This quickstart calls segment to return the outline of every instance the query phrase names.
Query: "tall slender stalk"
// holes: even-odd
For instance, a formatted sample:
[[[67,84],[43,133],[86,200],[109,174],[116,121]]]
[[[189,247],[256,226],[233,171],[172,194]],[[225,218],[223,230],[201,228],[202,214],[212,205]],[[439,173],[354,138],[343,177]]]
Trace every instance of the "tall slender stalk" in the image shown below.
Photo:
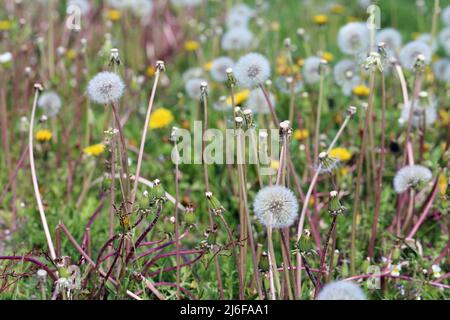
[[[52,240],[48,226],[46,217],[40,193],[39,188],[36,172],[34,160],[33,143],[34,139],[33,132],[35,116],[37,101],[40,93],[43,89],[42,85],[38,84],[33,85],[35,89],[35,93],[31,116],[29,130],[29,157],[32,180],[35,196],[40,214],[41,220],[46,238],[51,258],[56,260],[56,255]]]

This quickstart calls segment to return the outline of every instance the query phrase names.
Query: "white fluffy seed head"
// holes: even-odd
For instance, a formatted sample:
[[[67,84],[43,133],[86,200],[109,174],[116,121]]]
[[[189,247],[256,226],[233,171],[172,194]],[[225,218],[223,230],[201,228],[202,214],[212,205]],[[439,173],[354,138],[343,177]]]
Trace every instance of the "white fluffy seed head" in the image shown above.
[[[341,51],[346,54],[355,54],[360,53],[368,48],[369,44],[369,31],[365,23],[358,22],[351,22],[341,27],[338,33],[337,40],[338,45]]]
[[[227,73],[227,69],[231,68],[234,66],[234,62],[231,58],[223,56],[224,57],[219,57],[213,60],[210,72],[213,79],[218,82],[226,82],[228,78]]]
[[[429,97],[419,99],[419,100],[413,104],[410,100],[403,108],[401,114],[400,122],[406,125],[408,123],[412,105],[414,108],[411,117],[411,124],[413,128],[420,128],[424,125],[429,126],[435,122],[437,118],[437,101],[433,98]]]
[[[348,281],[335,281],[337,282],[332,282],[324,286],[317,296],[317,300],[366,300],[366,296],[363,290],[356,284],[352,282]]]
[[[402,37],[399,31],[393,28],[386,28],[377,33],[376,38],[376,42],[379,43],[381,42],[385,44],[385,49],[389,56],[394,56],[395,54],[400,48],[402,44]]]
[[[407,69],[411,70],[413,69],[419,55],[423,55],[426,64],[430,63],[432,55],[432,52],[430,46],[424,42],[420,41],[412,41],[405,45],[400,51],[399,56],[399,60],[402,65]]]
[[[226,51],[237,50],[246,50],[250,48],[254,42],[255,38],[253,34],[250,30],[245,27],[237,27],[231,29],[224,33],[221,42],[222,49]]]
[[[254,14],[254,10],[248,6],[244,4],[237,4],[230,9],[227,15],[226,22],[227,28],[232,29],[232,28],[241,27],[247,27],[248,24],[250,20],[253,16]]]
[[[186,92],[190,98],[195,99],[200,99],[202,93],[201,86],[202,88],[202,83],[206,81],[205,80],[200,78],[194,78],[189,80],[188,80],[185,85],[185,88]]]
[[[60,97],[56,92],[50,91],[48,91],[41,94],[38,101],[38,107],[42,109],[44,113],[47,117],[52,117],[56,116],[61,108],[62,104],[62,102]]]
[[[320,81],[320,76],[321,60],[320,58],[316,56],[311,56],[313,57],[308,57],[304,62],[303,69],[303,73],[304,81],[309,84],[311,84],[316,83]]]
[[[247,102],[247,108],[248,108],[255,114],[268,114],[270,113],[270,109],[265,97],[262,91],[258,88],[256,88],[251,91],[248,97]],[[269,91],[268,96],[269,94],[269,99],[272,104],[272,105],[275,109],[276,103],[275,96],[271,93]]]
[[[335,66],[333,70],[334,77],[335,81],[341,88],[344,95],[350,96],[353,88],[361,83],[361,79],[359,75],[358,65],[352,60],[345,59],[338,62]]]
[[[449,54],[450,56],[450,27],[445,27],[447,28],[442,29],[439,34],[438,37],[440,43],[445,50],[448,56]]]
[[[124,92],[125,86],[120,76],[114,73],[105,71],[99,73],[93,78],[89,82],[87,91],[90,99],[97,103],[102,104],[107,104],[115,102],[119,100],[122,96]]]
[[[244,87],[255,87],[263,83],[269,78],[271,71],[270,63],[264,56],[258,53],[250,53],[241,57],[236,64],[234,70],[234,74],[239,84]]]
[[[291,190],[281,186],[267,186],[260,190],[257,194],[254,200],[254,211],[257,218],[261,223],[267,227],[270,227],[275,229],[288,227],[292,225],[297,217],[298,211],[298,203],[294,194]]]
[[[442,12],[441,17],[442,21],[446,26],[450,26],[450,5],[443,9]]]
[[[428,182],[432,177],[432,172],[427,168],[423,166],[419,165],[410,165],[402,168],[397,172],[394,178],[393,184],[395,192],[400,194],[404,192],[410,188],[416,186],[420,183]]]
[[[444,59],[440,59],[433,63],[433,66],[432,66],[435,77],[440,81],[450,83],[450,59],[442,58]]]

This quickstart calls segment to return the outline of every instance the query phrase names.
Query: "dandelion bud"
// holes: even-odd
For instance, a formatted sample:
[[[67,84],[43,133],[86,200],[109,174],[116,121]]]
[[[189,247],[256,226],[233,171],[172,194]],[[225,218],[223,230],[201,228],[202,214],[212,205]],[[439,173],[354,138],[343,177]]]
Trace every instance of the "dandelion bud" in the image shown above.
[[[40,282],[45,282],[47,278],[48,273],[47,272],[47,271],[43,269],[39,269],[36,273],[37,277]]]
[[[212,192],[205,192],[205,196],[206,196],[208,202],[209,208],[214,214],[219,215],[217,214],[222,214],[225,210],[221,204],[215,196],[213,196]]]
[[[236,78],[234,77],[233,70],[232,68],[227,68],[226,71],[228,83],[228,86],[231,88],[235,86],[237,82]]]
[[[243,122],[243,118],[239,116],[237,116],[236,118],[235,116],[235,121],[236,129],[242,128]]]
[[[112,48],[110,51],[110,60],[109,64],[110,66],[115,65],[119,66],[121,63],[119,56],[119,50],[116,48]]]
[[[164,61],[160,60],[159,59],[156,63],[156,69],[162,71],[162,72],[166,70],[165,68],[165,64]]]
[[[298,37],[303,38],[305,35],[305,29],[303,28],[298,28],[296,32],[297,36],[300,36]]]
[[[251,128],[255,126],[254,120],[253,117],[253,113],[251,109],[246,109],[243,111],[243,115],[246,122],[248,128]]]
[[[283,42],[283,44],[286,49],[290,49],[291,48],[292,42],[290,38],[285,38]]]
[[[261,273],[265,273],[269,272],[270,268],[269,262],[269,258],[267,252],[262,252],[261,255],[259,263],[258,268]]]
[[[282,121],[279,126],[279,132],[280,136],[284,136],[285,135],[289,136],[292,132],[292,128],[290,126],[290,122],[287,120],[283,121]]]
[[[357,108],[354,106],[349,106],[349,108],[347,110],[347,116],[352,117],[356,114]]]
[[[37,83],[34,84],[34,89],[38,91],[43,91],[44,89],[42,85],[43,84]]]
[[[341,204],[339,199],[338,198],[338,192],[336,191],[332,191],[329,193],[330,199],[329,205],[328,207],[328,211],[330,215],[335,216],[341,214],[343,214],[346,210],[346,208]]]
[[[321,152],[318,157],[319,158],[319,162],[321,166],[321,173],[329,173],[333,171],[337,166],[338,160],[334,158],[329,156],[327,152]]]
[[[242,117],[243,116],[242,109],[238,106],[237,105],[234,109],[234,113],[238,116]]]
[[[296,245],[296,249],[300,251],[299,252],[307,254],[306,253],[314,252],[314,243],[312,239],[310,231],[308,229],[304,229],[301,237],[299,240]]]
[[[202,95],[207,95],[207,91],[208,83],[206,81],[202,81],[200,84],[200,88]]]

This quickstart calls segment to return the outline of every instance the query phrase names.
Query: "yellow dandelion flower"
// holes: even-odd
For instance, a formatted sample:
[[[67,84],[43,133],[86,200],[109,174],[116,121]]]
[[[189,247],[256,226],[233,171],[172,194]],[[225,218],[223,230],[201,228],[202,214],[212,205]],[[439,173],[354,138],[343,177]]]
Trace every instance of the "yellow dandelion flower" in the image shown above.
[[[328,18],[327,16],[323,14],[318,14],[320,15],[315,15],[313,18],[314,23],[320,26],[324,25],[328,23]]]
[[[0,20],[0,31],[6,31],[10,29],[11,29],[12,25],[12,24],[10,20]]]
[[[38,130],[35,135],[36,140],[40,142],[47,142],[51,140],[52,136],[52,134],[50,130],[46,129],[40,129],[42,130]]]
[[[210,71],[212,67],[213,62],[211,61],[206,63],[205,63],[203,67],[205,71]]]
[[[366,97],[368,97],[370,93],[370,89],[366,86],[362,85],[357,85],[359,86],[355,86],[352,91],[354,95],[361,98]]]
[[[341,161],[347,161],[351,159],[352,155],[347,149],[338,147],[332,149],[329,154],[330,157],[338,159]]]
[[[116,21],[120,20],[121,16],[121,12],[119,10],[111,9],[107,11],[107,15],[108,19],[112,21]]]
[[[339,172],[341,173],[339,174],[343,177],[347,176],[349,172],[349,168],[346,166],[341,168],[340,168]]]
[[[309,131],[306,129],[296,129],[293,134],[294,138],[294,139],[299,140],[297,141],[303,140],[309,137]]]
[[[168,109],[164,108],[157,108],[151,115],[149,123],[149,127],[152,129],[159,128],[167,127],[174,119],[172,112]]]
[[[150,66],[146,69],[146,73],[148,77],[150,77],[154,76],[155,72],[156,72],[156,68],[154,66]]]
[[[273,169],[278,170],[279,166],[279,164],[280,164],[278,160],[271,160],[270,167]]]
[[[304,59],[300,58],[298,58],[296,62],[299,67],[303,67],[304,63]]]
[[[193,40],[189,40],[185,42],[184,45],[185,50],[190,51],[194,51],[198,50],[200,46],[198,42]]]
[[[328,52],[323,52],[322,54],[322,58],[328,62],[329,62],[333,61],[334,57],[334,55],[332,53]]]
[[[247,99],[250,93],[250,90],[248,89],[244,89],[244,90],[237,92],[234,96],[236,105],[239,105]],[[226,99],[226,104],[230,106],[231,106],[232,102],[231,96]]]
[[[443,196],[445,196],[448,186],[448,182],[447,177],[445,173],[441,173],[439,177],[438,183],[440,194]]]
[[[84,148],[83,151],[85,154],[96,157],[100,155],[100,154],[104,152],[105,146],[101,143],[99,144],[95,144]]]
[[[444,110],[440,110],[439,113],[441,120],[443,125],[448,125],[448,124],[450,120],[449,114],[448,112]]]
[[[71,60],[75,59],[77,54],[76,50],[72,49],[68,49],[70,50],[67,50],[65,56],[66,54],[67,59]]]
[[[280,23],[277,21],[273,21],[272,23],[271,21],[270,28],[271,30],[276,32],[280,30]]]
[[[345,7],[343,5],[336,3],[337,4],[333,4],[330,8],[330,11],[335,14],[341,14],[345,11]]]

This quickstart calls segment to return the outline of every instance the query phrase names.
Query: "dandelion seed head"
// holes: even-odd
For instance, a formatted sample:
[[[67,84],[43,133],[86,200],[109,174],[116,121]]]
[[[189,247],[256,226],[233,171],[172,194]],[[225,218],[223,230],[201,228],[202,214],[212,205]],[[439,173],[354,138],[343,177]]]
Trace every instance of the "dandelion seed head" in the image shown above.
[[[299,79],[294,80],[292,77],[280,76],[275,80],[275,84],[281,93],[285,94],[289,94],[294,93],[294,94],[298,93],[302,90],[304,86],[303,82]]]
[[[247,27],[248,24],[250,20],[254,15],[254,10],[248,6],[244,4],[237,4],[230,9],[227,15],[226,22],[226,24],[227,28],[231,29],[239,27]]]
[[[365,23],[358,22],[351,22],[341,27],[338,33],[337,40],[338,45],[341,51],[346,54],[356,54],[361,52],[365,50],[369,47],[369,31]]]
[[[431,43],[431,49],[432,53],[435,53],[437,51],[438,47],[438,41],[437,43],[436,39],[432,39],[431,35],[427,33],[422,33],[424,34],[420,34],[415,40],[415,41],[419,41],[424,43],[428,45]]]
[[[185,85],[185,90],[189,97],[193,99],[199,99],[201,96],[202,92],[201,87],[202,87],[202,83],[206,81],[205,80],[200,78],[191,78],[193,79],[188,80]]]
[[[316,83],[320,81],[320,78],[321,58],[314,56],[310,57],[309,57],[304,61],[303,70],[303,75],[305,83],[310,84]]]
[[[107,104],[115,102],[119,100],[122,96],[124,92],[125,86],[121,78],[117,74],[110,72],[105,71],[99,73],[93,78],[89,82],[87,90],[90,99],[99,104]]]
[[[283,228],[291,226],[294,222],[298,214],[298,202],[293,192],[285,187],[281,186],[268,186],[260,190],[257,194],[254,200],[254,209],[256,217],[261,223],[267,227],[276,228]]]
[[[442,10],[441,17],[442,21],[445,25],[450,27],[450,5],[448,6]]]
[[[344,95],[351,96],[353,88],[361,83],[361,79],[358,72],[358,65],[352,60],[345,59],[338,62],[333,69],[333,73],[335,81],[341,88]]]
[[[244,87],[255,87],[263,83],[269,78],[271,71],[270,64],[268,60],[262,55],[258,53],[250,53],[241,57],[236,64],[234,70],[234,74],[239,84]]]
[[[42,109],[44,113],[47,117],[53,117],[57,115],[60,110],[62,106],[62,102],[60,97],[56,92],[52,91],[48,91],[41,94],[37,103],[38,107]]]
[[[203,69],[201,68],[195,67],[197,68],[191,68],[185,71],[182,76],[183,81],[186,82],[194,78],[203,78],[204,74],[203,73]]]
[[[233,67],[234,66],[234,62],[231,58],[224,56],[223,56],[215,59],[214,59],[212,63],[210,72],[213,79],[218,82],[226,82],[228,79],[227,71],[228,69]]]
[[[224,33],[222,37],[221,43],[222,49],[226,51],[237,50],[246,50],[250,48],[254,42],[255,38],[252,32],[248,29],[244,27],[237,27],[231,29]]]
[[[438,37],[440,43],[445,50],[448,56],[449,54],[450,56],[450,27],[449,27],[442,29],[439,34]]]
[[[270,113],[270,109],[265,97],[262,91],[258,88],[256,88],[251,91],[248,97],[247,102],[247,108],[248,108],[255,114],[268,114]],[[270,102],[271,102],[273,107],[275,108],[276,104],[275,96],[271,93],[269,92],[268,94]]]
[[[411,108],[413,105],[413,111],[411,117],[411,124],[413,128],[420,128],[424,125],[429,126],[435,122],[437,118],[437,101],[433,98],[427,96],[421,98],[413,104],[412,101],[408,101],[408,103],[402,108],[401,117],[401,123],[407,124],[409,120]]]
[[[428,168],[421,165],[410,165],[404,167],[397,171],[394,178],[393,184],[395,192],[400,194],[404,192],[410,188],[416,186],[420,183],[428,182],[432,177],[432,172]]]
[[[385,44],[385,49],[389,57],[390,56],[394,56],[395,54],[400,48],[402,44],[402,37],[399,31],[393,28],[386,28],[377,33],[376,38],[376,42],[379,43],[381,42]]]
[[[425,64],[427,64],[431,62],[432,52],[430,46],[425,43],[421,41],[412,41],[407,44],[400,50],[399,55],[399,60],[402,65],[407,69],[412,70],[419,56],[419,55],[423,55]]]
[[[348,281],[335,281],[337,282],[332,282],[325,285],[319,293],[316,300],[366,300],[366,296],[363,290],[356,284],[352,282]]]
[[[442,58],[444,59],[440,59],[435,62],[434,62],[432,66],[435,77],[440,81],[450,83],[450,59]]]

